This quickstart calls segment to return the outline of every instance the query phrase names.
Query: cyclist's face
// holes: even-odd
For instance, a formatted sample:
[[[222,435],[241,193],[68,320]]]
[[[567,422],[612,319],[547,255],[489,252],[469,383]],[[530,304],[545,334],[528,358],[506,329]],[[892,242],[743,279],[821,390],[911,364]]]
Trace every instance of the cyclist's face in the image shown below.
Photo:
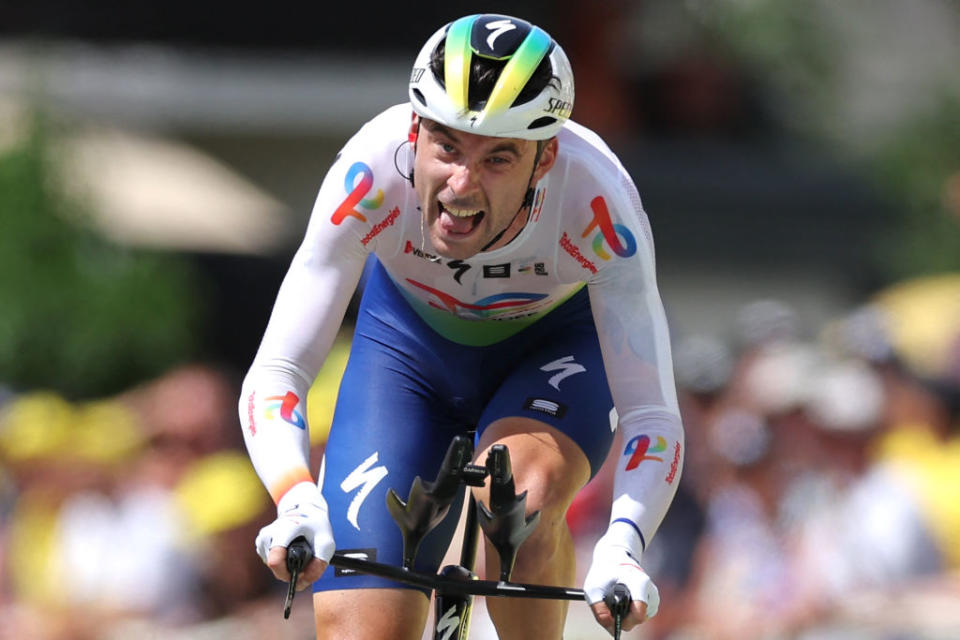
[[[476,254],[509,225],[509,229],[492,248],[507,242],[524,224],[526,215],[515,216],[522,204],[531,176],[535,183],[552,166],[556,156],[557,142],[553,138],[546,144],[534,172],[537,142],[520,139],[483,136],[455,130],[426,119],[421,118],[415,158],[415,185],[421,205],[424,223],[434,248],[443,256],[456,259],[466,259]]]

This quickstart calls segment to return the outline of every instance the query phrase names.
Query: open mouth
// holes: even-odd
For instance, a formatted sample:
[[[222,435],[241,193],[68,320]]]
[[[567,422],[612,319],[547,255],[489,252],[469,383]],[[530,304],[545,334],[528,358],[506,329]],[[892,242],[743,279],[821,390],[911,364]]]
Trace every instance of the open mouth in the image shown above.
[[[486,214],[483,210],[461,209],[448,208],[442,203],[438,201],[439,217],[440,225],[444,232],[456,235],[465,235],[471,233],[477,226]]]

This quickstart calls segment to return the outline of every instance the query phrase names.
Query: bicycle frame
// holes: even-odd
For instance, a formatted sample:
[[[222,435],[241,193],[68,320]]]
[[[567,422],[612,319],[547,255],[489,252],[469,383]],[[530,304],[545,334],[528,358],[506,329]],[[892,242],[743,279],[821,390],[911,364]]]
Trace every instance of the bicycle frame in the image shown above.
[[[434,482],[423,482],[419,476],[415,478],[406,502],[391,489],[387,494],[387,507],[401,531],[403,538],[403,566],[399,567],[335,553],[330,562],[332,566],[381,577],[432,591],[436,595],[433,640],[467,640],[474,596],[576,600],[586,600],[582,589],[510,582],[510,578],[518,546],[529,536],[539,519],[539,512],[526,516],[525,511],[526,491],[518,497],[515,493],[508,452],[502,444],[492,447],[484,468],[472,464],[473,442],[465,436],[455,436]],[[466,522],[458,564],[444,566],[438,574],[425,574],[412,570],[420,542],[447,514],[458,492],[468,491]],[[478,580],[473,572],[481,530],[500,556],[500,581]],[[631,600],[629,592],[624,585],[618,583],[605,600],[615,618],[615,639],[619,639],[621,619],[628,613]],[[306,539],[300,536],[290,544],[287,562],[295,583],[297,574],[313,554]],[[470,487],[483,485],[490,475],[490,508],[475,500]],[[287,596],[285,618],[289,613],[293,590]]]
[[[434,640],[467,640],[473,596],[585,600],[584,593],[579,589],[517,583],[509,581],[517,548],[533,530],[539,518],[539,512],[525,516],[525,494],[515,495],[508,454],[505,447],[494,447],[484,468],[471,464],[473,450],[472,439],[458,435],[452,442],[435,481],[425,484],[418,476],[414,481],[408,498],[405,502],[392,490],[388,492],[387,505],[404,538],[404,567],[398,567],[359,558],[335,554],[329,563],[336,567],[379,576],[409,585],[432,590],[436,596],[435,605]],[[458,564],[444,566],[438,574],[419,573],[412,570],[420,540],[444,518],[457,493],[468,490],[466,523]],[[481,530],[487,535],[500,555],[501,575],[499,581],[478,580],[473,572]],[[487,476],[491,476],[490,508],[476,501],[470,487],[483,485]]]

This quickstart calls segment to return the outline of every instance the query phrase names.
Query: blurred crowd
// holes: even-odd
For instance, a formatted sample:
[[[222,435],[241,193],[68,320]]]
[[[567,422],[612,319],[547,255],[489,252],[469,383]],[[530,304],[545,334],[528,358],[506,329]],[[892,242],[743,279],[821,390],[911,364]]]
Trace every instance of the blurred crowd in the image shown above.
[[[869,640],[960,638],[960,367],[960,277],[911,282],[887,297],[881,296],[805,336],[795,309],[777,300],[758,300],[741,308],[734,326],[724,333],[679,337],[674,350],[675,370],[688,447],[679,494],[643,561],[663,594],[661,611],[639,638],[728,639],[819,638]],[[583,532],[605,525],[604,516],[581,507],[572,524]],[[610,461],[589,494],[609,491]]]
[[[683,639],[864,638],[960,638],[960,399],[960,283],[934,307],[923,307],[944,325],[933,346],[918,339],[908,348],[895,320],[918,304],[866,304],[812,332],[801,327],[796,310],[778,300],[759,300],[741,308],[734,327],[719,327],[716,335],[675,336],[675,370],[687,437],[687,457],[676,500],[643,561],[662,591],[661,611],[634,637]],[[273,506],[247,460],[236,416],[239,375],[205,363],[182,367],[112,398],[74,403],[46,390],[0,394],[0,638],[52,639],[312,637],[310,598],[300,595],[290,621],[282,621],[283,588],[262,565],[252,546],[258,528],[273,519]],[[591,545],[606,523],[612,467],[619,461],[620,445],[568,514],[584,567]],[[341,340],[307,401],[317,465],[348,346]]]

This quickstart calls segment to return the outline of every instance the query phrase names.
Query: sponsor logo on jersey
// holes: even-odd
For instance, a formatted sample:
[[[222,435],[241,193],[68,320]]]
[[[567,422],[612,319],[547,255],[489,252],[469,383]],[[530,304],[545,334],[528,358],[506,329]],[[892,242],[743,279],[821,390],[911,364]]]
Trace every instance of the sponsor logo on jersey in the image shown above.
[[[530,219],[535,222],[538,221],[541,213],[545,198],[546,187],[536,190],[531,212]]]
[[[338,549],[337,554],[345,557],[367,561],[376,562],[377,558],[377,548],[360,548],[358,549]],[[342,577],[356,575],[361,575],[361,572],[347,568],[335,567],[334,577]]]
[[[331,222],[336,225],[340,225],[347,217],[354,217],[365,223],[367,217],[356,209],[358,205],[368,210],[375,210],[382,205],[384,197],[383,189],[377,189],[375,197],[369,198],[363,198],[373,189],[374,177],[371,168],[363,162],[355,162],[347,171],[344,182],[344,188],[348,194],[346,198],[337,208],[332,215]]]
[[[366,499],[381,480],[388,475],[388,470],[384,465],[374,466],[379,460],[379,452],[375,452],[351,472],[341,483],[340,487],[346,494],[359,489],[349,506],[347,512],[347,521],[359,531],[360,529],[358,522],[359,512]]]
[[[305,431],[306,425],[302,412],[295,410],[301,400],[295,393],[288,391],[284,396],[271,396],[266,398],[265,415],[267,419],[274,419],[278,413],[281,419],[290,424]]]
[[[536,398],[528,397],[524,404],[524,409],[530,410],[546,414],[558,418],[562,418],[565,414],[567,410],[567,406],[561,403],[555,401],[542,398]]]
[[[561,247],[578,263],[585,269],[594,274],[598,272],[596,265],[582,254],[579,249],[571,240],[567,233],[564,231],[559,242]]]
[[[535,293],[509,292],[491,295],[471,303],[462,301],[445,292],[409,278],[408,283],[433,295],[436,299],[427,301],[429,305],[435,308],[445,310],[458,315],[468,315],[478,318],[494,318],[499,315],[521,311],[526,307],[547,297],[547,294]]]
[[[442,259],[438,256],[424,251],[416,247],[407,239],[404,250],[404,254],[412,254],[417,257],[427,260],[434,263],[442,263]]]
[[[669,472],[665,479],[667,484],[672,484],[676,477],[678,471],[681,454],[681,445],[678,440],[675,444],[674,453]]]
[[[458,259],[456,259],[448,262],[446,266],[455,271],[454,279],[458,284],[462,284],[461,279],[464,273],[466,273],[471,267],[470,265]]]
[[[446,266],[454,271],[453,279],[458,283],[462,285],[462,277],[472,266],[460,259],[449,260],[445,263],[441,257],[424,251],[416,247],[407,239],[404,249],[404,254],[410,254],[437,264],[446,264]]]
[[[361,244],[365,246],[375,237],[388,227],[393,225],[397,219],[400,213],[399,207],[394,207],[385,218],[373,226],[369,232],[361,239]]]
[[[633,470],[642,462],[648,460],[663,462],[663,458],[649,454],[662,453],[667,449],[667,441],[661,436],[657,436],[655,445],[649,436],[642,434],[631,439],[627,444],[624,450],[623,457],[630,456],[626,466],[627,471]]]
[[[580,364],[574,361],[574,356],[570,355],[553,361],[541,367],[540,370],[549,373],[549,372],[558,371],[547,382],[558,391],[560,382],[565,379],[575,374],[585,372],[586,368]]]
[[[511,267],[510,263],[503,263],[505,264],[491,265],[483,265],[483,278],[510,278]]]
[[[591,202],[591,207],[594,213],[594,217],[582,233],[580,237],[585,238],[595,230],[598,230],[592,240],[592,248],[595,254],[603,260],[610,260],[612,256],[605,250],[605,245],[617,256],[625,258],[636,254],[637,245],[636,240],[628,228],[623,225],[613,223],[605,199],[601,196],[597,196]]]
[[[537,262],[532,264],[526,263],[520,265],[517,270],[520,273],[528,274],[532,272],[536,275],[541,276],[549,275],[544,262]]]

